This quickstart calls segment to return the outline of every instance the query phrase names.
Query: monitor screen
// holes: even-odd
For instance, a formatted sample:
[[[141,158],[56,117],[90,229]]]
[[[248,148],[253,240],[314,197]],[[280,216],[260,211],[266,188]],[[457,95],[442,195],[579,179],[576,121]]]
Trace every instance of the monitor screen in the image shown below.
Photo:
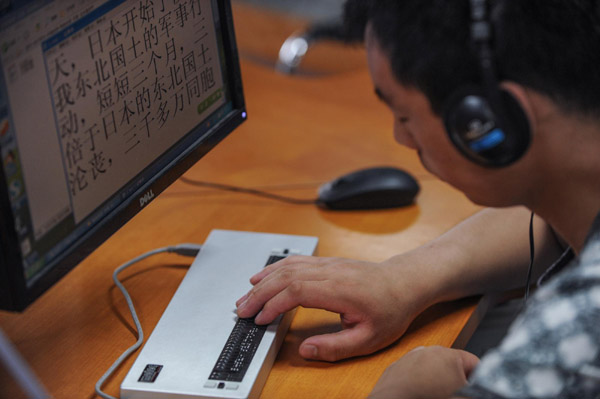
[[[78,263],[244,120],[246,116],[229,0],[59,0],[14,1],[0,0],[0,258],[0,309],[22,310]]]

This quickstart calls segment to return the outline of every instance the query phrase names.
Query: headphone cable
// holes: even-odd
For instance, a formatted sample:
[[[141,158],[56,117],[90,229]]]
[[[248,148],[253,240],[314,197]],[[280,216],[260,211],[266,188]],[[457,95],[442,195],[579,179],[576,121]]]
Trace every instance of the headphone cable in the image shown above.
[[[527,275],[525,291],[524,300],[526,302],[529,296],[530,292],[530,285],[531,281],[535,250],[534,241],[533,223],[535,212],[531,212],[529,227],[529,233],[530,255],[530,262]]]

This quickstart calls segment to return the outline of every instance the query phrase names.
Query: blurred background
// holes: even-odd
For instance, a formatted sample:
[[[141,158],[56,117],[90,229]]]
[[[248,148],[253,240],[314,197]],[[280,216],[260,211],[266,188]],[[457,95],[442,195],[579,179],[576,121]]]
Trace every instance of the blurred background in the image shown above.
[[[302,17],[315,21],[333,19],[340,16],[344,0],[237,0],[237,1],[248,4]]]
[[[240,55],[246,60],[274,68],[283,74],[312,77],[351,71],[365,66],[365,57],[359,46],[348,46],[339,41],[339,32],[343,7],[345,0],[233,0],[235,24]]]

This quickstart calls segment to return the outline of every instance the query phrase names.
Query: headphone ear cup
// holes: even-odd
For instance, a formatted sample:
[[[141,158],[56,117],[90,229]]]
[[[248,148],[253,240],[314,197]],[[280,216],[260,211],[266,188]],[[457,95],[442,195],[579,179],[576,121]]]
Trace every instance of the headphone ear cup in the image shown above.
[[[448,134],[453,144],[470,160],[480,165],[488,167],[502,167],[507,166],[515,162],[525,154],[531,142],[531,132],[527,116],[517,100],[507,91],[499,91],[500,104],[493,104],[480,90],[473,89],[463,91],[451,96],[443,113],[444,123]]]

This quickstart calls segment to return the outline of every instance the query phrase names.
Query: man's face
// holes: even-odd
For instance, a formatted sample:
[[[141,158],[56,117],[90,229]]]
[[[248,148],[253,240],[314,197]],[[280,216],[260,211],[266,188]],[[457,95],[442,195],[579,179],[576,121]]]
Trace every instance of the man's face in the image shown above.
[[[406,87],[399,83],[393,74],[388,56],[380,47],[372,30],[369,26],[366,32],[366,44],[368,63],[376,94],[390,109],[394,117],[394,135],[397,142],[416,150],[423,164],[430,172],[464,192],[471,200],[482,205],[503,206],[519,203],[519,198],[513,197],[518,194],[507,180],[507,169],[489,169],[476,165],[461,155],[451,142],[440,117],[434,114],[425,95],[417,89]]]

